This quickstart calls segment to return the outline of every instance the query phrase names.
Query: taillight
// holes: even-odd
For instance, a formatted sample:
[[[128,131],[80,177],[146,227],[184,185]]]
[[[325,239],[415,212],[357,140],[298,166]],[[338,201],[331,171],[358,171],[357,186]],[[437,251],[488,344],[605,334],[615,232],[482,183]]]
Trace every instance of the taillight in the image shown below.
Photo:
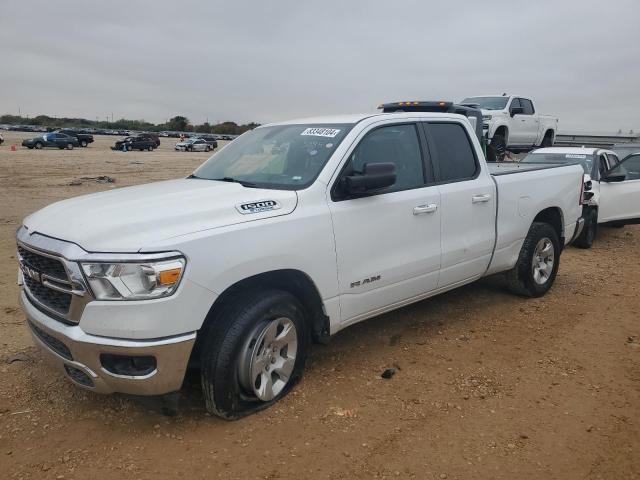
[[[585,200],[584,196],[585,188],[585,183],[584,178],[585,177],[581,176],[580,181],[580,188],[579,205],[583,205],[586,203]]]

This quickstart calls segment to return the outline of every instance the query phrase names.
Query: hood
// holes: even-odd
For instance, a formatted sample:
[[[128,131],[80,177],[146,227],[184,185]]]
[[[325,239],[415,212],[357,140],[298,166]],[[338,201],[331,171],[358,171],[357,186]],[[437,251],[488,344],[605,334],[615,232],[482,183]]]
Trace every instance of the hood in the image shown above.
[[[180,179],[112,190],[104,192],[76,197],[58,202],[41,209],[25,219],[24,223],[30,234],[37,233],[75,243],[90,252],[136,252],[159,241],[195,232],[288,214],[294,210],[297,204],[297,193],[293,191],[248,188],[236,183],[195,179]]]
[[[481,109],[482,115],[484,116],[488,115],[489,116],[493,116],[504,115],[505,113],[505,111],[501,110],[489,110]]]

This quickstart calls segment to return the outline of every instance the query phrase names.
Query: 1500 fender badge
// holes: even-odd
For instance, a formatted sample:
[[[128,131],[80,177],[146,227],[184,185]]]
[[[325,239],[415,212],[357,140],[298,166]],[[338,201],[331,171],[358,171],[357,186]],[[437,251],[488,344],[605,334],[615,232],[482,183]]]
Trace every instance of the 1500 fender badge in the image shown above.
[[[355,281],[350,283],[350,288],[353,288],[366,285],[373,282],[377,281],[381,279],[381,275],[378,275],[367,278],[366,278],[360,281]]]
[[[281,205],[277,201],[273,200],[262,200],[260,201],[245,203],[236,205],[236,209],[242,214],[253,214],[268,211],[280,209]]]

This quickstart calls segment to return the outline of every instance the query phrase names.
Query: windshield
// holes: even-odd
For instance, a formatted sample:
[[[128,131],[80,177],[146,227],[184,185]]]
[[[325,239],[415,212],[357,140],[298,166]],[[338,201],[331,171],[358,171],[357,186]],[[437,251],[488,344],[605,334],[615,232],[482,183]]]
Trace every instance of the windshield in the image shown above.
[[[554,164],[579,163],[581,164],[586,174],[591,174],[593,162],[594,159],[592,154],[560,153],[534,153],[529,154],[521,160],[521,163],[531,163]]]
[[[460,103],[465,104],[477,104],[479,109],[486,110],[502,110],[506,107],[509,97],[498,96],[496,97],[470,97],[465,99]]]
[[[257,128],[240,136],[212,157],[194,172],[193,177],[214,180],[237,181],[246,185],[266,188],[296,190],[306,188],[314,181],[332,154],[351,128],[353,124],[306,124],[304,125],[280,125]]]

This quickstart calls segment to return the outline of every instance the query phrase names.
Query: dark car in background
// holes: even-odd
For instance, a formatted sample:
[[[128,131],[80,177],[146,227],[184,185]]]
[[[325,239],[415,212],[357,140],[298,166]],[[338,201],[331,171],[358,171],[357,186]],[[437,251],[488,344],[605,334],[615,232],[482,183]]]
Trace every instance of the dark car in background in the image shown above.
[[[60,133],[55,132],[53,133],[47,133],[41,136],[24,140],[21,145],[31,149],[40,149],[44,147],[57,147],[61,149],[65,148],[70,150],[80,145],[78,139],[75,137]]]
[[[155,141],[149,138],[138,135],[139,136],[129,136],[124,139],[116,141],[114,147],[110,147],[114,150],[126,151],[135,150],[139,150],[141,151],[146,150],[151,151],[155,149],[156,145]]]
[[[206,141],[206,143],[211,147],[209,148],[214,149],[218,147],[218,145],[216,137],[212,134],[194,134],[190,137],[193,138],[198,138]]]
[[[155,147],[159,147],[160,145],[160,139],[158,135],[153,133],[146,132],[144,133],[140,133],[136,136],[148,139],[153,141],[155,145]]]
[[[94,142],[94,138],[92,134],[85,133],[77,130],[71,129],[61,129],[54,132],[55,133],[60,133],[77,138],[78,142],[81,147],[87,147],[89,143]]]

